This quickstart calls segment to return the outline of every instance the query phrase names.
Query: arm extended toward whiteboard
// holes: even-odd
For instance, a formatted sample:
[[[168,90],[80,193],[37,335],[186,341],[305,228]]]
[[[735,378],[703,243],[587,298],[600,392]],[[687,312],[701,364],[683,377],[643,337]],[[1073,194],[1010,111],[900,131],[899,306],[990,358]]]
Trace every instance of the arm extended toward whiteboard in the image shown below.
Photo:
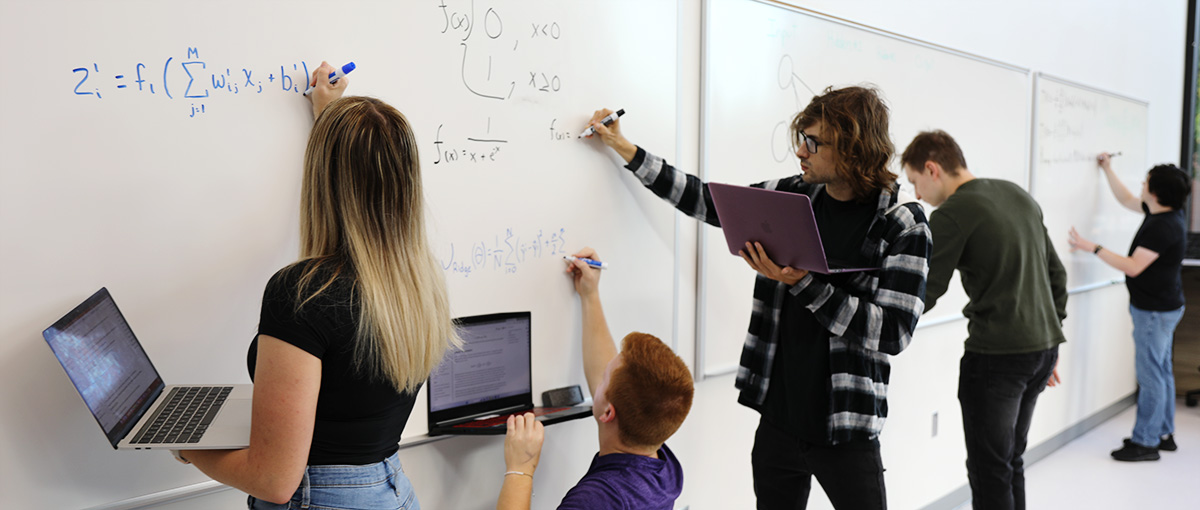
[[[1142,213],[1142,203],[1140,198],[1132,193],[1120,180],[1112,168],[1111,163],[1111,155],[1108,153],[1101,153],[1097,158],[1097,162],[1104,172],[1110,187],[1114,196],[1121,205],[1135,212]]]

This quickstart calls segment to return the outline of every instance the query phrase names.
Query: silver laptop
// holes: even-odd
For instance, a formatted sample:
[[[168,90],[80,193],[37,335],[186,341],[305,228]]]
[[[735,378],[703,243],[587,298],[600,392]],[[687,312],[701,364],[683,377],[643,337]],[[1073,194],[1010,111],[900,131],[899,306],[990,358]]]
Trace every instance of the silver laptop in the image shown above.
[[[738,255],[739,250],[744,250],[747,242],[760,242],[766,253],[776,264],[826,274],[866,271],[877,269],[873,267],[852,267],[846,263],[827,259],[809,196],[803,194],[716,183],[710,183],[708,187],[731,254]]]
[[[249,446],[252,385],[166,386],[106,288],[102,288],[44,331],[43,336],[111,444],[116,449],[237,449]]]

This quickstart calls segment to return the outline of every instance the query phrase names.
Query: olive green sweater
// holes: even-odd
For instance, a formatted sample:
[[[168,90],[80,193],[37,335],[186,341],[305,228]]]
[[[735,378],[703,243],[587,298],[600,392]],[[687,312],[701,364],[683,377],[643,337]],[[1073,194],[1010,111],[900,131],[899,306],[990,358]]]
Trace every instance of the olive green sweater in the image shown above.
[[[1048,236],[1040,207],[1030,195],[1017,185],[1007,181],[990,179],[974,179],[961,185],[930,217],[933,245],[926,297],[926,310],[932,309],[946,291],[954,269],[958,269],[969,303],[962,309],[969,322],[965,349],[970,352],[986,354],[1015,354],[1045,350],[1065,341],[1060,325],[1066,316],[1066,272]]]

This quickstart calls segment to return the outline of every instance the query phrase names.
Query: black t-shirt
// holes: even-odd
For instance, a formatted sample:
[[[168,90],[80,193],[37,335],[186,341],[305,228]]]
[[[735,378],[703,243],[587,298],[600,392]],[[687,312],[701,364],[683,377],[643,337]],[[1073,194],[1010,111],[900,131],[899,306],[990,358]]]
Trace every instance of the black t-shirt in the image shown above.
[[[785,294],[779,326],[779,336],[767,395],[761,413],[767,421],[809,443],[829,444],[828,422],[830,406],[831,378],[829,333],[797,298],[789,292]],[[842,202],[829,196],[823,187],[811,200],[827,259],[858,267],[869,265],[869,257],[861,253],[864,239],[877,211],[878,194],[863,202],[852,201]],[[858,273],[830,274],[812,273],[814,278],[841,288]]]
[[[1155,311],[1172,311],[1184,306],[1184,296],[1182,288],[1181,268],[1186,249],[1186,219],[1182,210],[1175,210],[1151,215],[1147,207],[1144,203],[1142,207],[1146,216],[1131,244],[1129,252],[1130,257],[1139,246],[1160,254],[1158,258],[1136,277],[1126,277],[1126,283],[1130,296],[1130,304],[1142,310]]]
[[[317,404],[315,425],[308,465],[350,464],[359,465],[380,462],[396,451],[404,427],[415,403],[415,394],[398,393],[387,380],[373,380],[354,368],[354,343],[359,314],[355,293],[355,280],[351,269],[345,267],[332,285],[296,312],[296,290],[306,262],[281,270],[272,277],[264,293],[258,333],[280,339],[313,355],[322,360],[322,377]],[[332,273],[333,267],[326,264],[312,280],[311,289],[319,288]],[[257,352],[257,337],[250,345],[247,359],[250,376],[254,377]]]

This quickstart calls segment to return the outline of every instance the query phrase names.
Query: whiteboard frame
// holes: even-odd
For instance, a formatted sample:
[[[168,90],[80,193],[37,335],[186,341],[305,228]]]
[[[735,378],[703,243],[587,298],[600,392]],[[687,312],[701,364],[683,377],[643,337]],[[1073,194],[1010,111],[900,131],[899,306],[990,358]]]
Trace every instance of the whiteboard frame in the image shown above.
[[[1039,81],[1043,79],[1095,93],[1139,104],[1147,108],[1147,117],[1150,105],[1148,101],[1110,91],[1079,82],[1038,71],[1033,73],[1033,78],[1030,93],[1030,106],[1029,139],[1027,143],[1029,160],[1028,193],[1034,195],[1035,174],[1037,167],[1037,123],[1038,119],[1037,104],[1037,95],[1039,91]],[[1072,295],[1084,293],[1125,283],[1124,279],[1116,278],[1108,280],[1102,280],[1081,285],[1073,289],[1068,289],[1068,294]],[[1149,130],[1145,134],[1145,143],[1149,148]]]
[[[1078,88],[1092,92],[1139,104],[1149,109],[1150,103],[1146,101],[1053,75],[1037,71],[1033,75],[1033,82],[1030,94],[1031,114],[1028,146],[1029,148],[1029,169],[1028,190],[1030,195],[1034,195],[1034,173],[1036,169],[1037,139],[1036,123],[1038,119],[1037,102],[1037,94],[1039,90],[1039,81],[1043,79]],[[1149,135],[1147,131],[1145,142],[1149,147]]]
[[[1032,73],[1031,69],[907,36],[777,0],[745,0],[779,8],[820,20],[830,22],[892,39],[1024,74],[1028,78]],[[708,369],[705,363],[707,356],[704,306],[706,302],[708,282],[703,270],[708,257],[706,247],[710,231],[701,224],[698,239],[697,273],[696,328],[696,361],[695,378],[698,382],[708,378],[737,373],[740,367],[737,363]],[[707,113],[711,107],[711,98],[708,92],[709,36],[712,20],[710,14],[712,0],[704,0],[702,5],[701,70],[700,146],[701,150],[698,172],[699,179],[706,181],[709,174],[709,117]],[[1032,184],[1032,167],[1026,167],[1026,188]],[[938,323],[959,320],[960,316],[943,318]],[[1031,120],[1031,105],[1026,108],[1026,119]],[[1025,150],[1032,155],[1032,148],[1027,141]]]

